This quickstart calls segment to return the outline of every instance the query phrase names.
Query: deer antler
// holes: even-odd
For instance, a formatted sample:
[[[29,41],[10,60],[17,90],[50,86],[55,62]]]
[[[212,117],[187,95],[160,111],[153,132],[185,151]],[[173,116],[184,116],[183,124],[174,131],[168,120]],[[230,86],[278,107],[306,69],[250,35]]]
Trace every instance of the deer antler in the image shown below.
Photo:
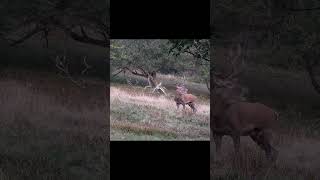
[[[88,70],[92,68],[92,66],[88,65],[87,61],[86,60],[86,56],[84,56],[83,60],[84,66],[85,64],[85,69],[81,71],[81,74],[83,74],[87,72]]]
[[[153,89],[152,93],[153,93],[157,90],[163,91],[161,92],[166,95],[167,95],[165,91],[166,88],[163,86],[162,87],[162,82],[160,82],[160,83],[156,85],[157,86]]]
[[[71,82],[80,87],[83,88],[85,87],[82,82],[75,80],[70,73],[69,69],[68,60],[66,57],[67,56],[56,56],[55,60],[55,64],[58,70],[64,74],[64,76],[62,75],[64,77],[68,78]]]
[[[230,49],[227,61],[229,65],[225,67],[229,67],[230,71],[229,73],[213,72],[214,79],[213,77],[214,88],[215,87],[226,87],[230,88],[233,87],[233,83],[239,75],[243,70],[245,65],[243,60],[241,58],[241,52],[242,50],[240,45],[239,43],[235,52],[232,47],[232,49]]]
[[[231,49],[229,55],[229,60],[228,58],[231,68],[231,72],[223,79],[233,79],[240,75],[242,73],[245,66],[244,60],[242,59],[241,58],[242,49],[240,44],[238,44],[236,52],[236,54],[235,55]]]

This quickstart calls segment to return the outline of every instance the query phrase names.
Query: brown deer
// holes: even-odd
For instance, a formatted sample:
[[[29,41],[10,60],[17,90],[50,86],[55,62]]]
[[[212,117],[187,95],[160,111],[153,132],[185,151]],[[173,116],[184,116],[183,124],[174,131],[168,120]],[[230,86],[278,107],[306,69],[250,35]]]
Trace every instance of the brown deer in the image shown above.
[[[177,85],[176,88],[176,94],[174,100],[176,103],[177,109],[179,109],[179,107],[180,103],[183,107],[184,110],[186,104],[190,106],[190,107],[193,111],[195,114],[197,111],[197,110],[195,106],[195,101],[198,99],[193,95],[188,93],[188,89],[183,85]]]
[[[214,87],[212,91],[213,101],[212,114],[213,112],[213,119],[211,119],[210,127],[216,146],[216,150],[217,154],[220,154],[222,139],[223,135],[228,135],[232,137],[234,145],[235,151],[238,154],[240,146],[240,136],[250,136],[253,141],[264,150],[268,159],[273,160],[277,160],[278,151],[271,146],[270,141],[270,131],[275,128],[278,120],[278,113],[271,108],[263,104],[259,103],[247,102],[243,97],[242,88],[237,81],[236,77],[241,71],[236,72],[232,66],[233,72],[226,76],[222,76],[222,74],[215,74],[213,83]]]

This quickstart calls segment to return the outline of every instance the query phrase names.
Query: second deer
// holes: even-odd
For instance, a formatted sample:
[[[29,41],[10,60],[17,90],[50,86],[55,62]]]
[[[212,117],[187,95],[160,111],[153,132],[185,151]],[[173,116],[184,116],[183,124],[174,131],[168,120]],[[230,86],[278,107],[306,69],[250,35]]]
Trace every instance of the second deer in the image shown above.
[[[176,94],[174,99],[176,103],[177,109],[179,109],[179,107],[180,103],[183,107],[184,110],[185,108],[185,106],[186,104],[190,106],[194,113],[198,111],[197,110],[195,106],[195,102],[197,99],[198,98],[193,95],[188,93],[188,89],[183,85],[177,85],[176,88]]]

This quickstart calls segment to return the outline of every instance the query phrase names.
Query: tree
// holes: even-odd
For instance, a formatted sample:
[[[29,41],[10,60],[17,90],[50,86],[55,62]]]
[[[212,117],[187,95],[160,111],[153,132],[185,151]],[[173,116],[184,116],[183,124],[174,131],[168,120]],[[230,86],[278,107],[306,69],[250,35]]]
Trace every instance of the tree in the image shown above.
[[[118,72],[113,75],[115,76],[122,72],[125,73],[128,71],[133,75],[142,77],[148,80],[149,85],[144,88],[149,87],[154,89],[153,92],[158,91],[166,95],[165,89],[162,85],[162,83],[157,81],[157,77],[156,72],[167,64],[169,59],[167,56],[166,51],[165,40],[113,40],[111,43],[111,67],[117,68]]]
[[[81,0],[77,1],[69,0],[31,0],[27,2],[23,2],[16,0],[10,1],[2,1],[0,4],[1,16],[0,31],[0,37],[8,41],[12,46],[16,46],[34,37],[43,41],[47,47],[50,45],[50,37],[64,42],[64,55],[57,55],[56,62],[56,67],[74,82],[76,82],[71,76],[67,65],[69,60],[66,56],[66,48],[67,40],[70,39],[83,43],[98,46],[109,49],[109,1],[102,0],[98,1],[90,0]],[[106,58],[106,68],[109,69],[109,59]],[[89,67],[86,61],[84,61],[85,68]],[[108,50],[106,53],[106,57],[109,57]],[[82,58],[78,60],[81,62]]]
[[[246,60],[251,60],[254,64],[262,63],[287,69],[302,69],[306,71],[315,90],[320,94],[320,83],[318,78],[319,74],[319,64],[318,60],[319,54],[319,35],[320,29],[319,12],[320,3],[316,1],[300,1],[270,0],[244,1],[238,2],[217,0],[214,4],[212,8],[214,8],[212,20],[214,27],[213,31],[215,47],[225,47],[226,44],[236,44],[241,43],[245,44],[250,44],[251,52],[246,56]],[[213,61],[215,65],[219,61]],[[243,42],[248,40],[248,43]]]
[[[67,36],[77,41],[103,47],[109,47],[109,2],[105,1],[81,0],[77,1],[65,0],[31,0],[27,2],[23,2],[16,0],[6,1],[1,3],[1,13],[6,17],[2,19],[1,30],[2,38],[9,40],[12,45],[17,45],[29,39],[34,36],[41,34],[41,38],[44,40],[47,46],[49,45],[48,36],[51,32],[61,31]]]
[[[204,44],[209,42],[205,41],[195,45],[194,48],[184,49],[190,53],[180,53],[174,48],[181,48],[181,46],[172,47],[173,43],[169,40],[111,40],[111,66],[116,73],[113,75],[118,75],[119,73],[128,71],[134,75],[146,78],[149,82],[149,86],[155,87],[157,83],[157,73],[182,75],[188,72],[195,77],[201,79],[204,74],[208,74],[210,62],[206,61],[197,60],[202,57],[207,58],[208,54],[209,47],[204,48]],[[197,58],[193,57],[197,54],[201,56]],[[185,41],[189,43],[189,40]],[[156,83],[152,83],[153,80]]]
[[[115,67],[119,69],[125,69],[132,72],[134,75],[141,76],[147,78],[150,73],[158,71],[161,67],[166,65],[168,62],[168,57],[166,54],[166,47],[164,46],[165,40],[113,40],[111,43],[111,63],[112,67]]]
[[[170,53],[175,56],[178,56],[182,54],[187,54],[192,56],[197,67],[200,71],[201,76],[204,77],[204,81],[206,84],[208,89],[210,90],[210,84],[209,86],[210,78],[210,68],[209,70],[210,62],[210,56],[209,52],[210,44],[209,40],[205,39],[198,39],[194,40],[190,39],[184,40],[178,40],[172,39],[174,40],[169,40],[170,47],[169,48],[169,53]]]

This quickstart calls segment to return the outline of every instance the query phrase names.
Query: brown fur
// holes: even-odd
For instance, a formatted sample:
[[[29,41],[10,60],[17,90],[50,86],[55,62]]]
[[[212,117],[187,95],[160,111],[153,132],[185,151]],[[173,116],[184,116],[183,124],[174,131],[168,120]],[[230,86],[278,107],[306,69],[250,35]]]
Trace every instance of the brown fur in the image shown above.
[[[185,109],[185,105],[188,104],[193,111],[194,112],[198,111],[197,110],[195,106],[195,102],[197,99],[197,97],[191,94],[188,94],[187,91],[188,91],[185,87],[177,86],[176,95],[174,99],[176,103],[178,109],[180,104],[183,105],[183,109]]]
[[[240,136],[250,136],[254,142],[255,142],[266,152],[266,156],[274,161],[277,157],[278,152],[270,145],[269,133],[275,126],[277,124],[278,116],[277,112],[265,105],[260,103],[255,103],[245,102],[238,99],[232,99],[231,93],[226,96],[227,90],[219,94],[214,94],[215,101],[213,104],[213,108],[214,118],[211,124],[211,130],[215,140],[216,144],[216,150],[218,154],[220,151],[221,143],[223,135],[228,135],[232,137],[234,142],[235,151],[239,153],[240,141]]]

